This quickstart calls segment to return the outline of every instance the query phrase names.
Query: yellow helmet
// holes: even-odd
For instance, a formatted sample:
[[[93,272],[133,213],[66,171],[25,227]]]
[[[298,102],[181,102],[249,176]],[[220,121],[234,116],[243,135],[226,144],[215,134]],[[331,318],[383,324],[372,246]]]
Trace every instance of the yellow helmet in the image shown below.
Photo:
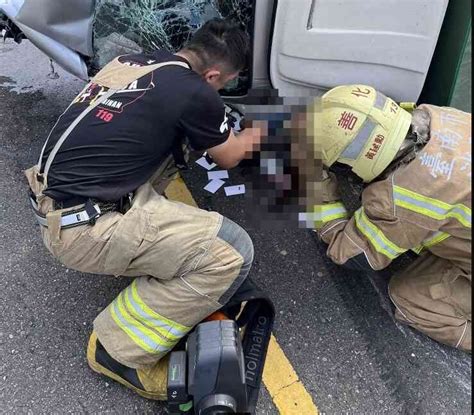
[[[322,96],[320,109],[315,108],[313,125],[317,150],[321,151],[324,165],[330,166],[337,161],[351,166],[353,172],[366,182],[370,182],[384,171],[396,155],[402,144],[410,127],[411,119],[410,113],[403,109],[392,100],[370,86],[362,85],[347,85],[337,87],[332,89]]]

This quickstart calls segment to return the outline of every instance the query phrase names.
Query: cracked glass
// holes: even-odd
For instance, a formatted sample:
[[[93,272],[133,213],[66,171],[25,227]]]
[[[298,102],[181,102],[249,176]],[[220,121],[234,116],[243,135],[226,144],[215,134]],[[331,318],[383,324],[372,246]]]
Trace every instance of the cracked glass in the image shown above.
[[[238,23],[247,33],[251,33],[253,2],[248,0],[97,0],[96,11],[93,28],[94,50],[94,57],[91,62],[93,69],[97,71],[117,56],[124,54],[142,52],[150,52],[157,49],[164,49],[174,52],[180,49],[192,35],[199,28],[208,20],[215,17],[226,18]],[[249,70],[245,69],[235,81],[227,86],[226,90],[222,91],[222,95],[244,95],[249,87]]]

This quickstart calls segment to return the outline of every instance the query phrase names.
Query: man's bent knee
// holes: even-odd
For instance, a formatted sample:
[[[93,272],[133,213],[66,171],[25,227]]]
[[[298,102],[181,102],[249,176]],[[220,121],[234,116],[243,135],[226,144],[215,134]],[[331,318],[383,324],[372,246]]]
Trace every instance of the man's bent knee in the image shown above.
[[[393,277],[389,284],[389,296],[396,308],[395,314],[395,318],[400,321],[407,324],[435,340],[444,344],[470,352],[471,350],[471,325],[470,316],[463,316],[455,311],[455,309],[446,298],[440,300],[433,295],[434,290],[421,290],[416,285],[412,284],[413,280],[405,278],[400,275]],[[419,275],[419,280],[423,277]]]
[[[402,283],[400,276],[396,276],[392,277],[389,283],[388,289],[388,293],[390,298],[396,309],[395,313],[395,317],[400,321],[407,323],[411,323],[412,322],[408,316],[406,315],[407,311],[403,304],[406,300],[404,291],[407,289],[406,284]]]
[[[254,256],[254,249],[252,240],[246,231],[234,222],[224,217],[222,223],[221,227],[217,235],[218,238],[224,241],[234,248],[243,260],[239,273],[229,288],[219,299],[219,303],[226,304],[230,298],[237,290],[244,281],[250,270]]]

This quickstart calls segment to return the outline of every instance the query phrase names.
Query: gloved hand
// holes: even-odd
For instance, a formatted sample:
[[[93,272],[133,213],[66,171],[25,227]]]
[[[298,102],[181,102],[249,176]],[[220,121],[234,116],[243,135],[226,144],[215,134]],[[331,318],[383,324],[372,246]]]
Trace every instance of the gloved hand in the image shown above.
[[[227,104],[225,104],[225,111],[229,121],[229,125],[233,131],[234,133],[238,133],[244,129],[244,116],[237,108],[230,106]]]
[[[329,203],[334,202],[340,200],[338,189],[337,190],[338,185],[336,177],[334,173],[330,172],[323,168],[322,187],[322,202]]]

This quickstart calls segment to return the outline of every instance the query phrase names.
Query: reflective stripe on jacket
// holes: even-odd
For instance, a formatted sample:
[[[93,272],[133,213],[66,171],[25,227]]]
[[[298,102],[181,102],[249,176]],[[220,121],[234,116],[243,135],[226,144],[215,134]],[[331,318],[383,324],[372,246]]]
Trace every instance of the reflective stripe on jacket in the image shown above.
[[[410,249],[418,253],[426,249],[438,256],[450,260],[470,273],[471,266],[471,115],[455,109],[428,105],[423,105],[418,108],[427,110],[431,116],[430,140],[426,145],[409,164],[401,166],[386,179],[373,183],[366,188],[362,195],[362,205],[348,221],[341,217],[323,223],[318,232],[322,239],[329,244],[327,254],[335,263],[343,264],[355,257],[363,256],[371,268],[378,270],[388,266],[392,260]]]

